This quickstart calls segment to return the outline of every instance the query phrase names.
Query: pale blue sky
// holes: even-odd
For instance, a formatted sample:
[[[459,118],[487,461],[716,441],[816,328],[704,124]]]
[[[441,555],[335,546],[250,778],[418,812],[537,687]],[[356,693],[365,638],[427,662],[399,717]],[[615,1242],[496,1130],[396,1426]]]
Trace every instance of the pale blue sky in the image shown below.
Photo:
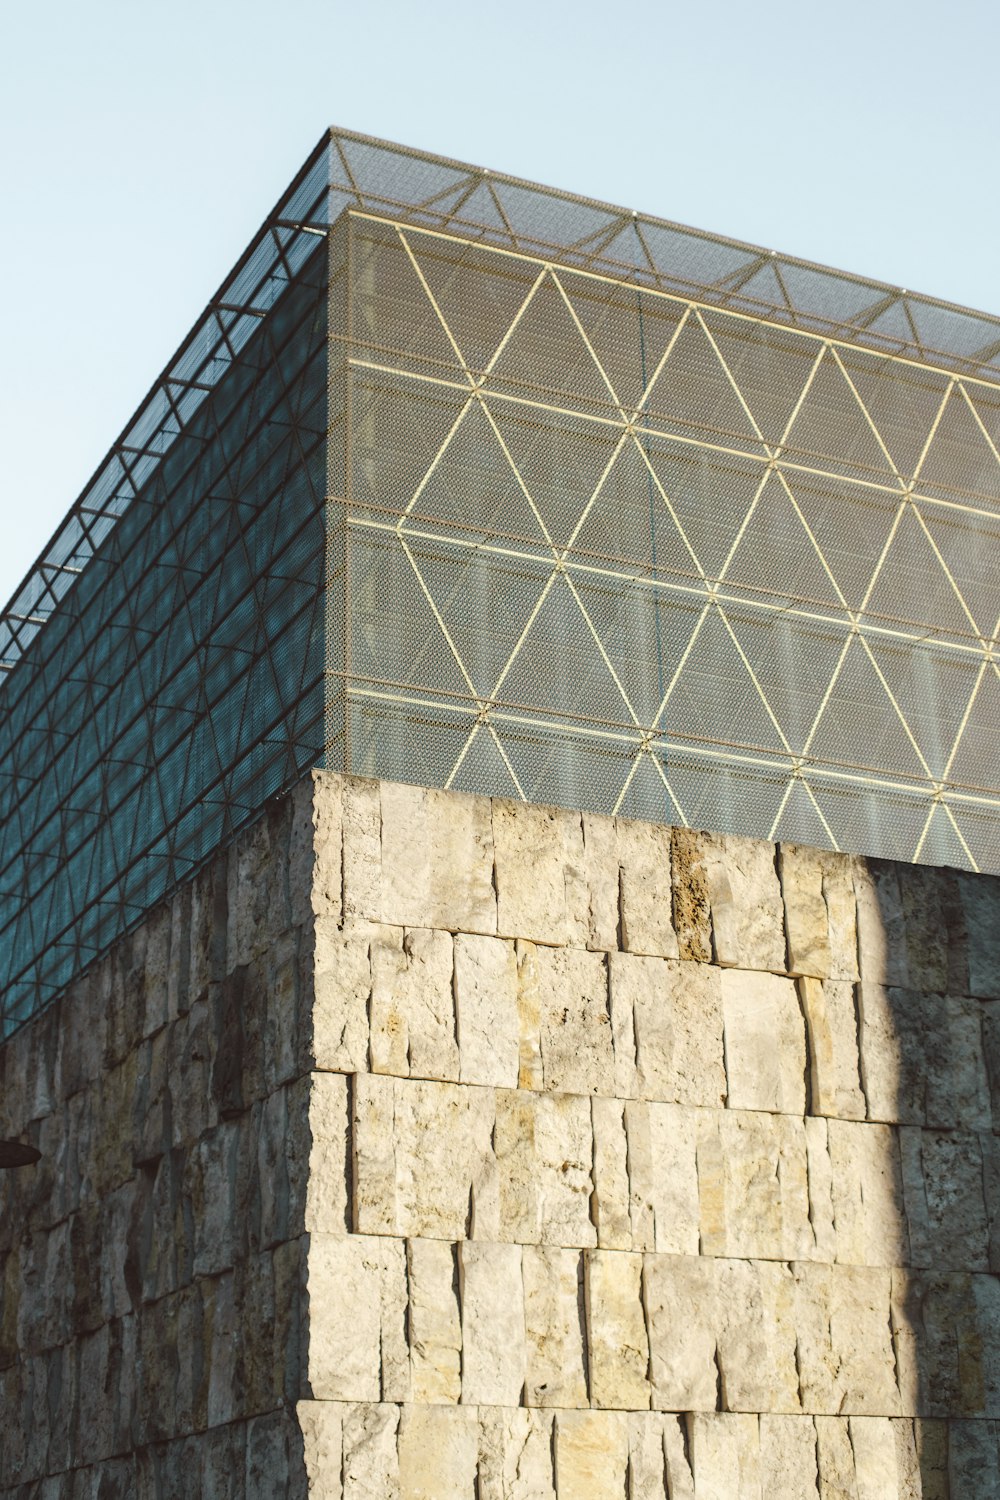
[[[952,0],[950,7],[892,0],[765,0],[694,5],[665,0],[627,8],[581,0],[494,0],[493,4],[343,0],[144,0],[0,0],[0,272],[7,291],[0,340],[0,603],[5,602],[205,302],[328,123],[394,139],[830,264],[992,312],[1000,312],[997,67],[1000,9],[994,0]]]

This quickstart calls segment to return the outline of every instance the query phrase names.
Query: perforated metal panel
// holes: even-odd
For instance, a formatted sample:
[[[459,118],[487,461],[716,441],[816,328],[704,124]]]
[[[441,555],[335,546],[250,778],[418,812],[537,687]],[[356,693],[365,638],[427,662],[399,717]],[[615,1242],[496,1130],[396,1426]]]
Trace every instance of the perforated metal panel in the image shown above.
[[[0,619],[0,1031],[16,1027],[311,764],[895,857],[1000,871],[1000,664],[1000,321],[495,174],[334,131],[318,145]]]

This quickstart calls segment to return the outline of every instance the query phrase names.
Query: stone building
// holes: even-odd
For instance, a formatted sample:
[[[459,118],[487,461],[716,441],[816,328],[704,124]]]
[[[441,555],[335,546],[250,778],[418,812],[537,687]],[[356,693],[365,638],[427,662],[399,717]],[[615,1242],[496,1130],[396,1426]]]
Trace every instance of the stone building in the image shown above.
[[[0,621],[0,1134],[33,1143],[42,1158],[0,1182],[0,1496],[538,1500],[798,1500],[994,1497],[1000,1490],[1000,1291],[995,1274],[1000,1122],[1000,786],[995,745],[997,516],[1000,511],[1000,323],[957,308],[487,172],[333,130],[324,138],[116,445]]]

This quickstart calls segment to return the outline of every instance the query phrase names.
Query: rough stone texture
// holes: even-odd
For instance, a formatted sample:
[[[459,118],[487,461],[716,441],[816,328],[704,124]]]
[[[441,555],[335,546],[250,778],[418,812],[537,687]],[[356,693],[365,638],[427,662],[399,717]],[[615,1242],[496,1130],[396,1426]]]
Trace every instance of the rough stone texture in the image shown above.
[[[993,1500],[1000,1479],[1000,881],[317,773],[261,820],[0,1050],[0,1133],[35,1141],[41,1163],[0,1179],[0,1496],[21,1500],[305,1496],[318,1500],[887,1500]]]

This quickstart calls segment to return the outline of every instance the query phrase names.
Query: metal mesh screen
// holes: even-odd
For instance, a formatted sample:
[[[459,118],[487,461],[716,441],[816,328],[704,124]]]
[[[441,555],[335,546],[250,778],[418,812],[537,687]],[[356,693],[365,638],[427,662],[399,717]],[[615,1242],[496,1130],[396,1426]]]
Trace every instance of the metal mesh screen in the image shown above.
[[[0,1034],[13,1030],[310,764],[914,860],[1000,871],[1000,664],[1000,320],[457,163],[334,130],[323,139],[119,439],[0,619]]]
[[[345,480],[348,499],[350,766],[369,774],[929,862],[1000,869],[1000,697],[995,653],[1000,605],[1000,387],[902,354],[892,355],[543,258],[353,211],[348,321],[350,440]]]

